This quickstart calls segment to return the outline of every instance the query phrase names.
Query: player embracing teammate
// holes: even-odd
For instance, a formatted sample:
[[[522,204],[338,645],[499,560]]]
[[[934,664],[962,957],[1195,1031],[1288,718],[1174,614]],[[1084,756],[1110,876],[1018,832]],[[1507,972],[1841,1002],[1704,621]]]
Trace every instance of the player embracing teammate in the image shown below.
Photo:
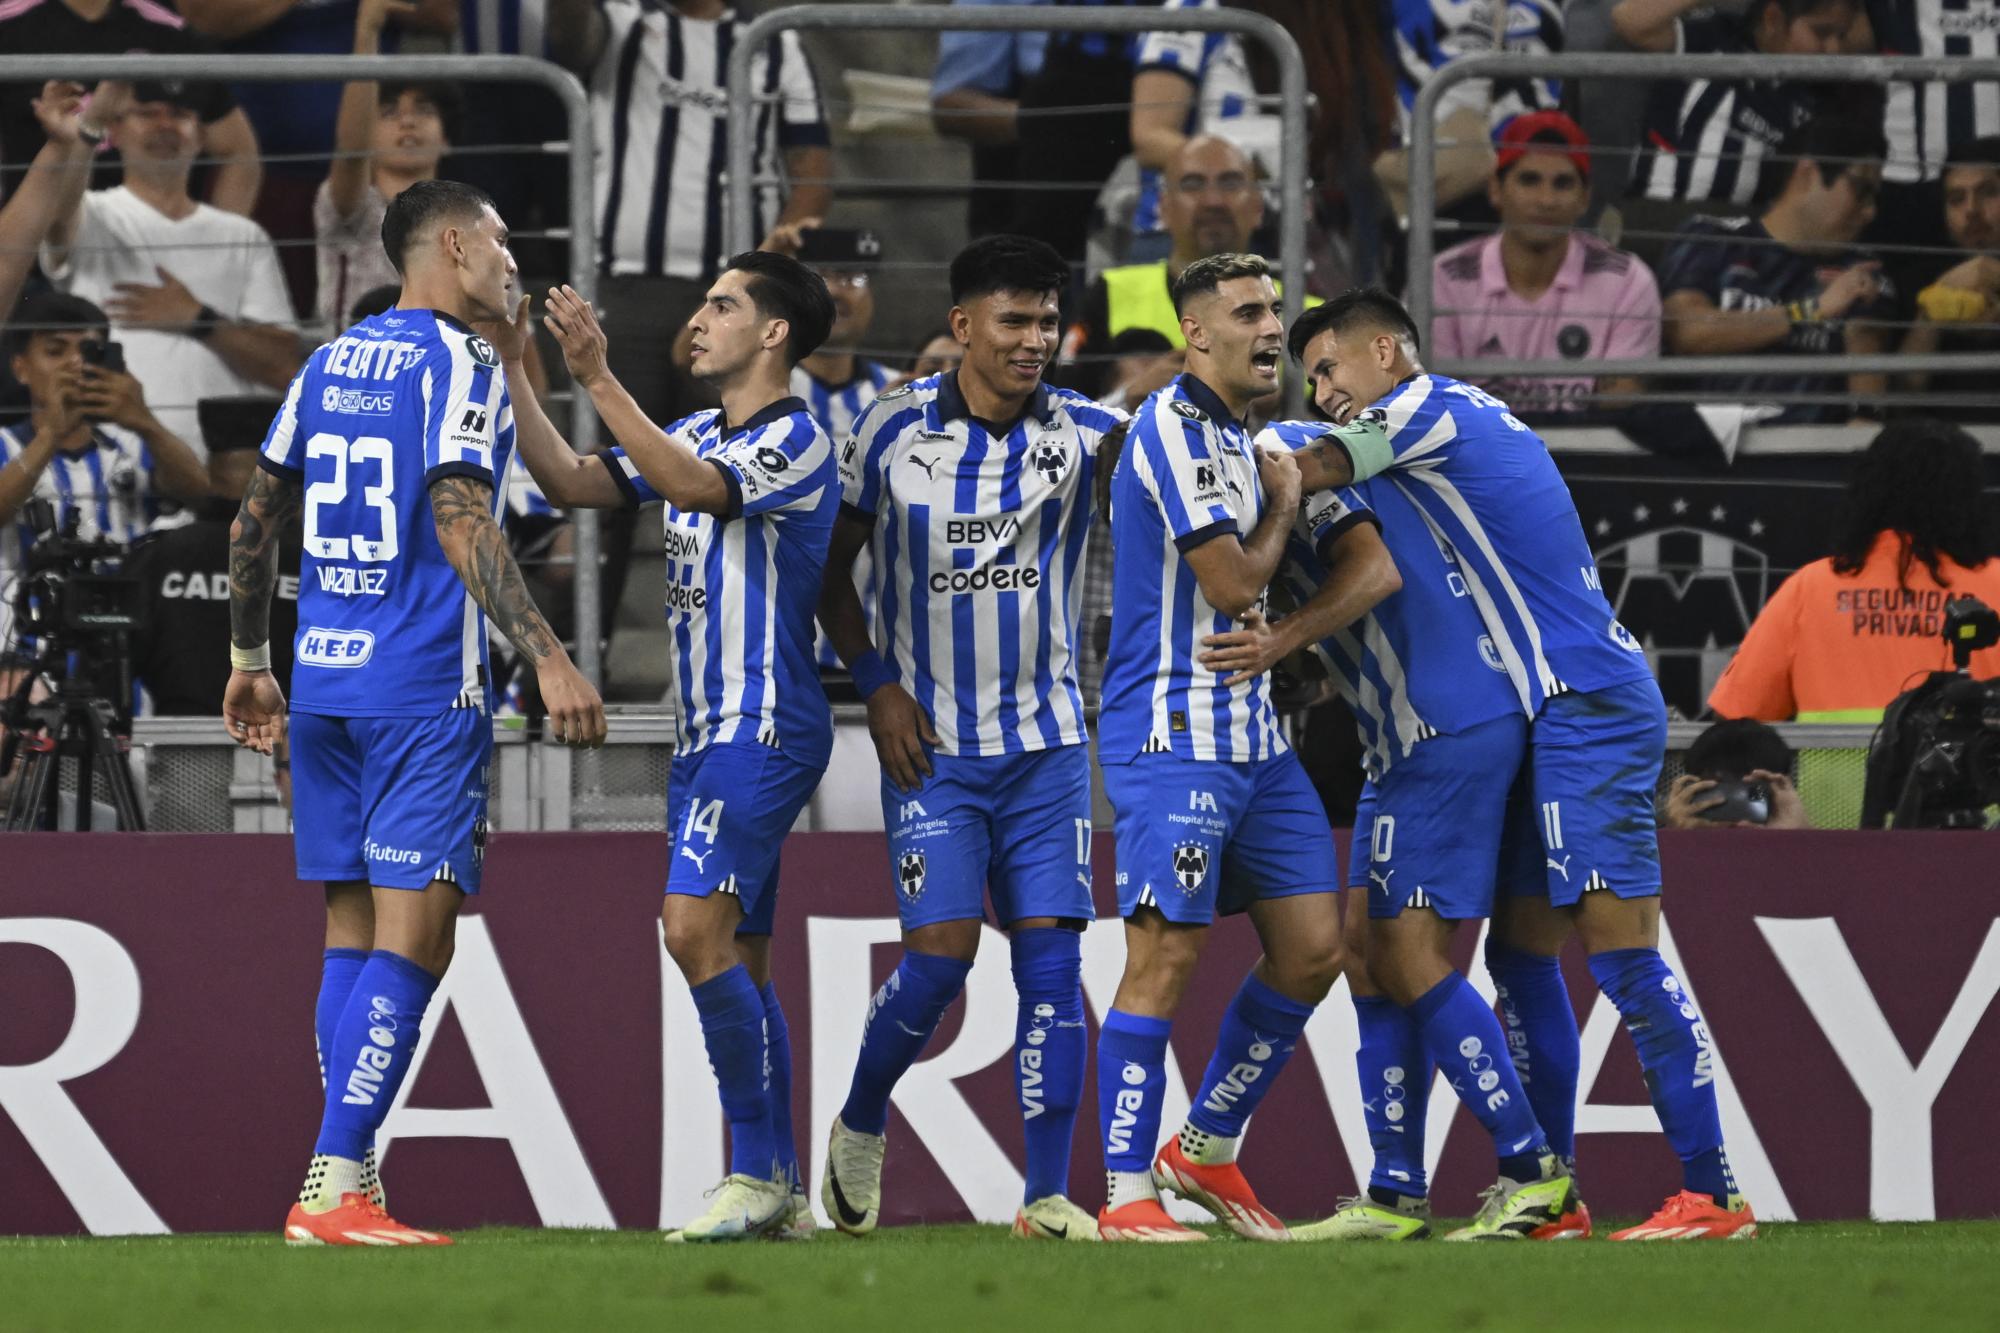
[[[1401,1011],[1362,1019],[1364,1096],[1380,1088],[1390,1058],[1407,1074],[1420,1043],[1496,1140],[1503,1172],[1464,1239],[1588,1235],[1589,1223],[1570,1178],[1579,1059],[1577,1030],[1557,958],[1571,932],[1582,936],[1592,975],[1634,1038],[1658,1118],[1683,1165],[1684,1187],[1644,1223],[1614,1234],[1620,1240],[1750,1238],[1755,1217],[1736,1185],[1723,1144],[1707,1030],[1687,991],[1658,952],[1660,873],[1653,800],[1665,744],[1664,706],[1639,645],[1611,613],[1570,495],[1543,442],[1484,390],[1423,371],[1416,330],[1399,302],[1378,290],[1355,290],[1305,315],[1292,338],[1328,422],[1285,426],[1308,493],[1362,482],[1428,528],[1481,622],[1480,657],[1506,674],[1527,720],[1524,756],[1514,727],[1496,716],[1413,746],[1371,785],[1373,826],[1355,831],[1369,852],[1369,971]],[[1329,1221],[1336,1234],[1410,1234],[1422,1201],[1421,1122],[1403,1122],[1366,1198]],[[1524,1036],[1533,1080],[1517,1076],[1500,1026],[1444,955],[1455,919],[1493,913],[1487,960],[1510,1023]],[[1461,616],[1422,643],[1427,651],[1464,653]],[[1500,784],[1476,779],[1480,771],[1509,772],[1510,756],[1520,769],[1499,827]],[[1421,1107],[1428,1078],[1403,1105]]]

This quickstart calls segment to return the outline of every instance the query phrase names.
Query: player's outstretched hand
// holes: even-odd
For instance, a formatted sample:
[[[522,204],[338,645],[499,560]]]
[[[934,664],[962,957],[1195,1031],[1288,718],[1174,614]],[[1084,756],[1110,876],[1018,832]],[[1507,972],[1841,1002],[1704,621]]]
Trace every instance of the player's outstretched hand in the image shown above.
[[[577,383],[587,388],[608,374],[608,339],[591,305],[567,285],[549,290],[544,324],[563,351],[565,362]]]
[[[1289,450],[1263,450],[1259,452],[1258,467],[1268,506],[1274,509],[1297,509],[1302,493],[1302,478],[1297,461]]]
[[[939,744],[930,718],[918,703],[898,684],[885,684],[869,696],[867,703],[869,725],[883,771],[902,791],[916,791],[933,772],[924,747]]]
[[[608,730],[602,701],[597,690],[575,667],[566,655],[559,653],[542,660],[536,671],[552,737],[560,743],[578,748],[593,748],[602,744]]]
[[[1198,659],[1201,665],[1218,674],[1229,673],[1222,683],[1230,688],[1266,672],[1294,649],[1281,629],[1266,620],[1261,611],[1254,608],[1241,617],[1242,628],[1202,638],[1203,651]]]
[[[286,702],[282,689],[269,671],[248,672],[233,669],[223,697],[223,716],[227,732],[238,744],[269,757],[285,736]]]
[[[524,293],[520,298],[511,319],[475,321],[473,327],[492,344],[504,364],[521,365],[532,337],[531,297]]]

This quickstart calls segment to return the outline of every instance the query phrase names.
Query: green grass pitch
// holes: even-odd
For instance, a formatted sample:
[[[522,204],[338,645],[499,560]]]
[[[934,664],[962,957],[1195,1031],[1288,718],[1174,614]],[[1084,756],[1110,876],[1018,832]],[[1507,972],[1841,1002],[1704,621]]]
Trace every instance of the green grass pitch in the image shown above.
[[[1939,1330],[2000,1328],[2000,1222],[1772,1225],[1753,1243],[1673,1245],[1549,1244],[1259,1245],[1224,1237],[1204,1246],[1026,1244],[988,1226],[900,1228],[858,1241],[823,1233],[808,1243],[667,1247],[655,1233],[504,1230],[462,1232],[456,1248],[409,1251],[288,1250],[275,1235],[107,1239],[0,1239],[0,1328],[12,1333],[52,1330],[394,1329],[515,1330],[822,1330],[1144,1330],[1509,1330]]]

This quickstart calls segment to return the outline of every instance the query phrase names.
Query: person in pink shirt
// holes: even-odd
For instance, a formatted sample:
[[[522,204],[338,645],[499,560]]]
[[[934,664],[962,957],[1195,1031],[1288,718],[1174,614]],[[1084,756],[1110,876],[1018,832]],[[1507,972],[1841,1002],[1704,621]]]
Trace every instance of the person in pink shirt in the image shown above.
[[[1659,355],[1661,302],[1654,275],[1640,258],[1575,229],[1589,198],[1590,144],[1576,122],[1558,111],[1540,111],[1514,116],[1496,135],[1496,162],[1488,189],[1501,229],[1443,252],[1435,261],[1432,346],[1440,360],[1535,359],[1578,362]],[[1642,387],[1635,377],[1595,377],[1581,364],[1573,376],[1489,378],[1464,375],[1505,401],[1519,414],[1547,414],[1619,407]]]

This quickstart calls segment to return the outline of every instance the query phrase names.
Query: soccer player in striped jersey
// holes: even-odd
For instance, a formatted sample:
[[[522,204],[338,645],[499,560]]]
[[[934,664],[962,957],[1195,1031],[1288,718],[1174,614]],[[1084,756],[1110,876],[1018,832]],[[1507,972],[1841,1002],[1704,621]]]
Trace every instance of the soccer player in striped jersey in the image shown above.
[[[1100,440],[1124,418],[1041,378],[1059,342],[1059,295],[1068,278],[1063,259],[1046,243],[1006,234],[976,240],[952,261],[950,329],[966,353],[959,367],[882,395],[862,418],[842,455],[843,500],[821,601],[821,621],[864,696],[882,770],[881,794],[905,954],[872,1001],[849,1095],[831,1130],[822,1201],[839,1229],[863,1235],[877,1224],[889,1096],[962,988],[978,948],[987,897],[1008,935],[1019,1006],[1014,1066],[1026,1144],[1026,1181],[1013,1232],[1025,1238],[1096,1240],[1096,1219],[1067,1199],[1072,1131],[1082,1092],[1087,1040],[1080,980],[1080,931],[1093,916],[1090,885],[1090,775],[1076,655],[1084,551]],[[850,571],[864,547],[873,553],[878,612],[872,637]]]
[[[666,620],[675,655],[678,741],[668,779],[667,822],[672,841],[662,914],[666,948],[689,984],[730,1129],[730,1167],[707,1212],[668,1236],[675,1241],[726,1241],[766,1235],[810,1235],[813,1223],[799,1177],[791,1118],[791,1054],[784,1014],[769,974],[781,844],[825,771],[832,746],[832,719],[813,659],[813,615],[839,494],[832,443],[788,385],[792,369],[826,337],[833,309],[823,281],[789,256],[753,250],[731,258],[691,320],[693,373],[718,392],[722,405],[659,428],[606,366],[608,342],[593,310],[568,287],[550,291],[545,323],[618,444],[600,455],[577,457],[529,394],[521,402],[522,458],[551,501],[565,508],[665,504]],[[515,343],[527,342],[524,314]]]
[[[1458,922],[1492,916],[1509,794],[1525,753],[1528,721],[1449,546],[1441,544],[1399,482],[1382,476],[1341,490],[1317,492],[1305,505],[1280,574],[1299,609],[1271,626],[1255,625],[1215,638],[1212,665],[1259,670],[1304,646],[1316,650],[1357,720],[1368,778],[1357,814],[1347,877],[1349,970],[1361,1040],[1356,1058],[1375,1163],[1365,1190],[1324,1221],[1292,1229],[1294,1240],[1417,1239],[1429,1234],[1423,1125],[1434,1060],[1497,1143],[1511,1220],[1507,1232],[1547,1238],[1587,1235],[1589,1222],[1545,1137],[1491,1008],[1440,958]],[[1318,423],[1286,421],[1264,431],[1259,447],[1291,449],[1318,439]],[[1320,321],[1309,312],[1291,331],[1295,348],[1309,342]],[[1385,598],[1380,592],[1384,564],[1398,574]]]
[[[1755,1236],[1755,1219],[1730,1170],[1722,1139],[1710,1035],[1686,989],[1658,953],[1660,871],[1653,799],[1665,743],[1664,706],[1639,644],[1612,613],[1571,497],[1543,442],[1489,393],[1422,369],[1417,332],[1399,301],[1376,289],[1349,292],[1313,313],[1300,349],[1321,410],[1335,422],[1293,454],[1311,492],[1387,475],[1448,545],[1530,723],[1529,759],[1508,831],[1531,863],[1537,838],[1544,866],[1532,877],[1509,874],[1488,966],[1526,1040],[1537,1080],[1529,1095],[1558,1157],[1572,1158],[1577,1031],[1556,958],[1572,930],[1584,940],[1592,975],[1633,1033],[1657,1114],[1683,1166],[1684,1187],[1651,1218],[1612,1239],[1692,1239]],[[1483,1209],[1473,1228],[1493,1232],[1508,1226],[1507,1197]],[[1437,956],[1410,959],[1435,971]],[[1378,951],[1374,964],[1396,966]]]
[[[1266,263],[1252,256],[1223,254],[1192,262],[1176,279],[1172,293],[1187,346],[1185,372],[1142,404],[1112,477],[1113,611],[1099,718],[1099,755],[1116,820],[1119,908],[1126,922],[1127,961],[1098,1049],[1098,1094],[1109,1193],[1099,1227],[1105,1239],[1178,1242],[1206,1239],[1168,1216],[1157,1192],[1162,1186],[1203,1205],[1242,1236],[1282,1241],[1285,1225],[1259,1203],[1235,1162],[1243,1127],[1280,1073],[1314,1008],[1338,976],[1342,960],[1334,851],[1323,806],[1281,732],[1265,672],[1229,674],[1203,663],[1203,640],[1260,615],[1299,506],[1297,470],[1288,453],[1256,454],[1243,419],[1250,403],[1276,389],[1283,338],[1277,294]],[[1248,912],[1266,951],[1232,1001],[1185,1127],[1156,1154],[1170,1024],[1215,915]]]
[[[289,1244],[449,1244],[443,1236],[402,1226],[384,1212],[372,1171],[373,1141],[409,1068],[427,1006],[451,958],[458,907],[480,888],[492,732],[486,626],[489,618],[536,669],[557,740],[599,744],[606,724],[596,691],[576,670],[529,596],[499,528],[500,494],[514,442],[508,391],[494,348],[469,322],[506,319],[516,275],[505,226],[483,193],[457,182],[423,181],[401,193],[385,213],[383,245],[405,279],[396,307],[363,321],[307,358],[272,424],[231,534],[232,671],[223,698],[224,723],[236,741],[268,754],[285,738],[287,700],[270,673],[269,619],[280,533],[302,518],[303,543],[290,724],[298,876],[326,883],[326,948],[315,1020],[327,1103],[307,1181],[283,1228]]]

